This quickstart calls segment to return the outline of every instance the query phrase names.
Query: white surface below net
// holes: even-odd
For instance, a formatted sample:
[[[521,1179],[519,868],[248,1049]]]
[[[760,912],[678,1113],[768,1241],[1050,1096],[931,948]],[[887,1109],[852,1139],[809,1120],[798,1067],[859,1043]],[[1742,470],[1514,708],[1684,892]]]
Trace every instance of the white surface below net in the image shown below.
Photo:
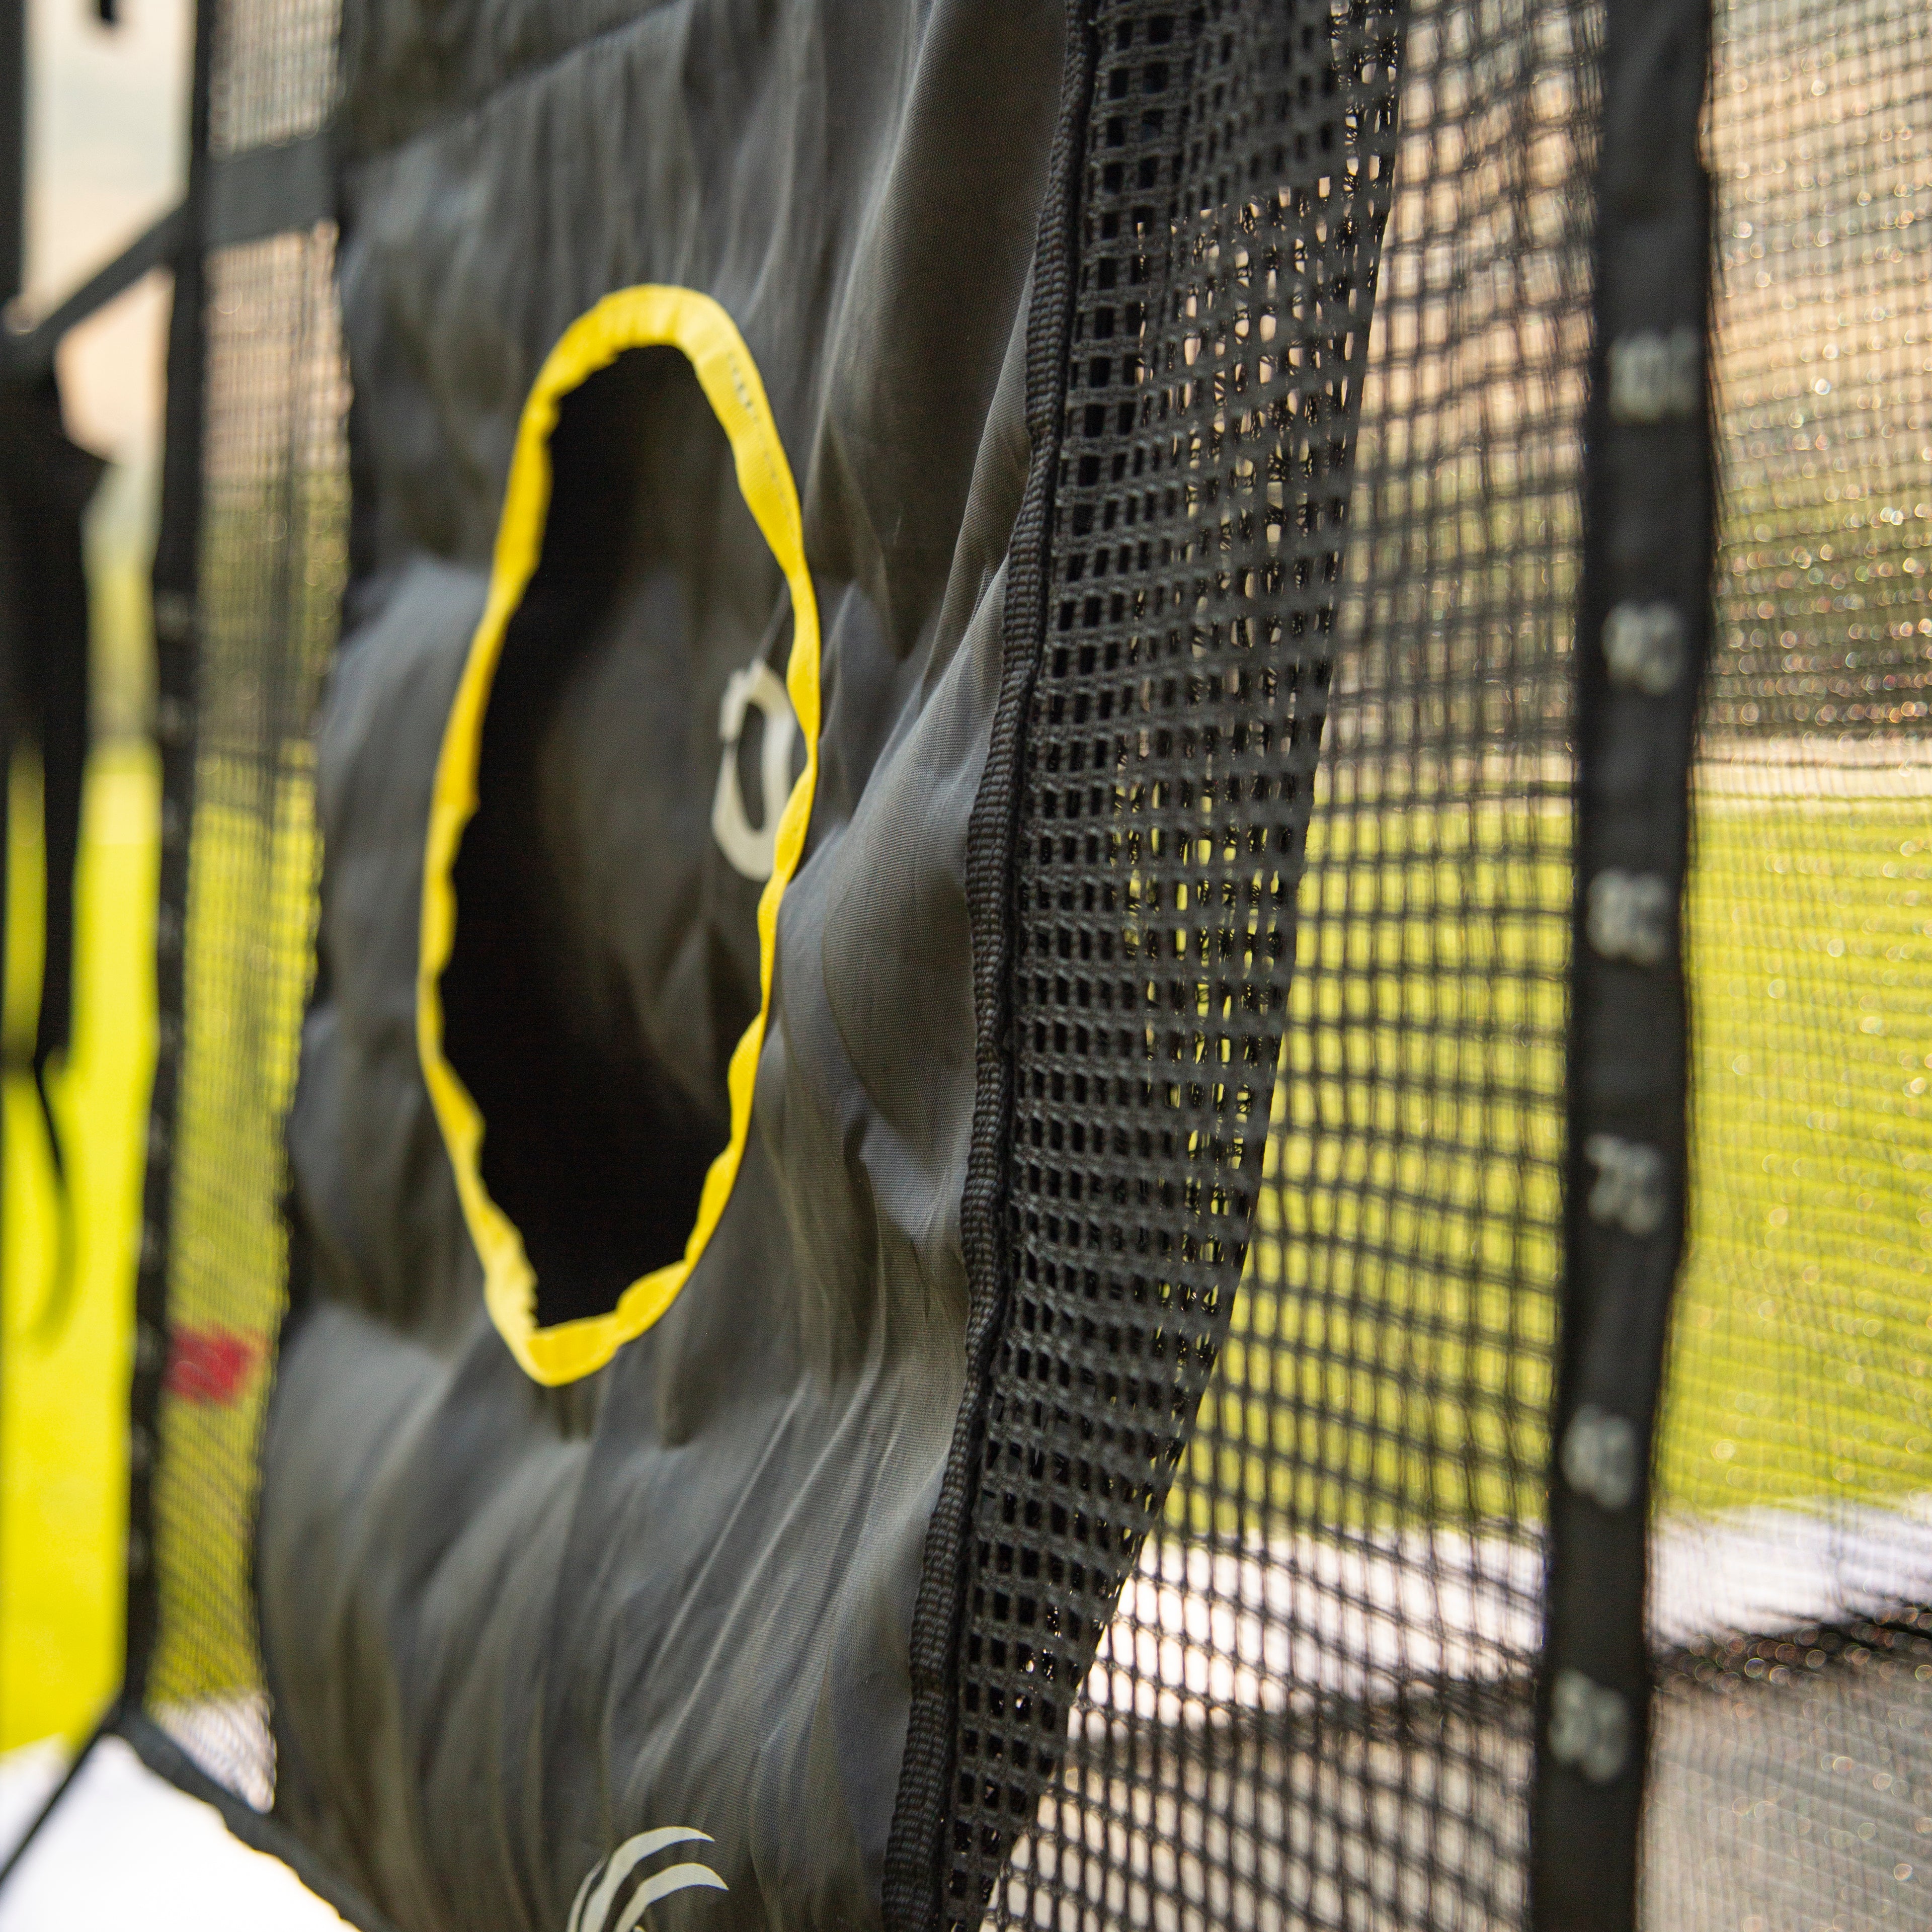
[[[112,1738],[102,1742],[0,1895],[0,1932],[341,1932],[345,1922],[277,1860],[247,1847],[230,1834],[218,1813],[151,1773],[125,1744]],[[55,1786],[65,1765],[62,1748],[50,1742],[0,1756],[0,1846],[10,1849]]]
[[[1488,1682],[1533,1670],[1541,1639],[1542,1546],[1521,1536],[1420,1528],[1334,1539],[1306,1535],[1232,1548],[1150,1541],[1102,1645],[1074,1720],[1077,1735],[1116,1714],[1168,1726],[1204,1721],[1215,1712],[1284,1712],[1318,1695],[1376,1704],[1420,1682]],[[1898,1510],[1852,1504],[1828,1510],[1762,1508],[1719,1517],[1664,1519],[1652,1530],[1652,1642],[1666,1651],[1741,1634],[1772,1636],[1810,1625],[1840,1624],[1932,1601],[1932,1496],[1910,1498]]]
[[[1114,1716],[1184,1726],[1232,1712],[1283,1712],[1316,1693],[1375,1702],[1421,1678],[1489,1682],[1531,1668],[1540,1640],[1540,1545],[1520,1537],[1417,1528],[1342,1538],[1299,1538],[1233,1549],[1150,1542],[1124,1592],[1073,1722],[1090,1736]],[[334,1932],[344,1922],[280,1864],[233,1839],[215,1812],[148,1772],[127,1746],[111,1738],[100,1747],[0,1899],[0,1932]],[[1653,1532],[1652,1637],[1667,1648],[1741,1632],[1758,1635],[1883,1613],[1901,1604],[1932,1601],[1932,1496],[1896,1508],[1756,1509],[1727,1517],[1664,1521]],[[0,1846],[10,1846],[60,1775],[62,1753],[46,1744],[0,1756]],[[1223,1922],[1274,1925],[1280,1914],[1252,1900]]]

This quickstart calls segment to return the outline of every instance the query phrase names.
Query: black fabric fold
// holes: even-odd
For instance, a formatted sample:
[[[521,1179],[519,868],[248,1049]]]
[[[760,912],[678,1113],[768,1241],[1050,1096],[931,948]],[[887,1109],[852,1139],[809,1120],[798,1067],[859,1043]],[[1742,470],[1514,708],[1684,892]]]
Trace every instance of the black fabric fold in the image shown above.
[[[82,520],[106,465],[66,436],[57,381],[52,376],[0,381],[0,646],[3,656],[4,770],[26,750],[38,754],[42,794],[44,946],[37,1024],[28,1065],[41,1112],[59,1196],[60,1244],[44,1322],[58,1322],[71,1291],[72,1217],[62,1142],[47,1085],[50,1065],[68,1052],[73,1034],[76,880],[89,722],[89,610]],[[8,786],[0,774],[0,828],[4,828]]]

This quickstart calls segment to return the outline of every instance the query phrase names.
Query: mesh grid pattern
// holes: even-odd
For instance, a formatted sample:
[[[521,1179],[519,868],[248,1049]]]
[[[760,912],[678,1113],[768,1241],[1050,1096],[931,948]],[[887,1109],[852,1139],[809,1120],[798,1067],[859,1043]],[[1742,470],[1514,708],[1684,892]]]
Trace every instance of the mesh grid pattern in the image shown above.
[[[250,1576],[260,1425],[284,1296],[282,1117],[292,1088],[300,1014],[310,974],[316,856],[308,728],[319,679],[334,639],[346,559],[346,386],[336,320],[333,234],[326,228],[224,251],[212,258],[196,752],[185,926],[181,1088],[172,1147],[172,1202],[168,1276],[169,1364],[160,1414],[154,1538],[160,1612],[146,1696],[150,1708],[212,1772],[259,1804],[272,1788]]]
[[[209,147],[218,156],[286,142],[316,132],[325,124],[336,98],[337,38],[341,0],[267,0],[267,4],[222,5],[218,23],[214,70],[211,76]]]
[[[1721,496],[1714,649],[1702,745],[1688,938],[1695,1024],[1695,1192],[1659,1451],[1652,1618],[1664,1658],[1645,1901],[1650,1924],[1735,1924],[1754,1932],[1907,1927],[1932,1918],[1932,80],[1923,57],[1928,9],[1856,0],[1802,8],[1760,0],[1718,5],[1710,134],[1718,194],[1714,346]]]
[[[1569,627],[1580,562],[1580,430],[1588,363],[1594,46],[1586,13],[1530,7],[1298,12],[1229,5],[1186,17],[1156,7],[1102,8],[1046,642],[1028,722],[1018,847],[1011,1308],[988,1408],[963,1649],[948,1911],[1036,1924],[1491,1926],[1521,1918],[1559,1217],[1568,876]]]
[[[1599,16],[1585,3],[1103,0],[1087,141],[1044,649],[1028,714],[1016,860],[1008,1304],[971,1523],[944,1892],[960,1925],[1490,1928],[1526,1921],[1532,1677],[1542,1633],[1544,1478],[1558,1282],[1570,839],[1571,621],[1579,574]],[[1690,904],[1697,1180],[1659,1449],[1652,1618],[1662,1682],[1646,1845],[1645,1922],[1772,1932],[1922,1924],[1932,1872],[1932,142],[1923,0],[1720,1],[1709,136],[1719,197],[1715,354],[1724,521]],[[212,262],[199,695],[190,877],[168,1280],[171,1339],[154,1519],[161,1611],[148,1703],[208,1768],[259,1803],[272,1787],[248,1572],[260,1416],[283,1289],[280,1132],[308,968],[315,860],[307,730],[345,568],[344,387],[327,229],[229,250]],[[332,0],[222,8],[211,142],[226,153],[314,131],[334,98]]]

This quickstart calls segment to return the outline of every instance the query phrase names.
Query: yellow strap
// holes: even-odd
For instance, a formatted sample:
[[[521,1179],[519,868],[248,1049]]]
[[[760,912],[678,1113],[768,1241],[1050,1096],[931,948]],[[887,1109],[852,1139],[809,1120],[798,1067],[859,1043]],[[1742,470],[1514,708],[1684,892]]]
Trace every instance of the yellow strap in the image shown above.
[[[612,293],[569,327],[545,362],[524,408],[508,481],[485,610],[472,640],[447,722],[435,777],[424,867],[417,1000],[418,1050],[430,1099],[456,1176],[464,1214],[483,1265],[488,1309],[518,1362],[536,1381],[554,1386],[602,1367],[622,1345],[652,1325],[674,1300],[716,1227],[739,1170],[748,1134],[753,1088],[772,996],[778,905],[802,854],[816,784],[820,721],[820,632],[796,488],[758,369],[730,316],[712,298],[687,288],[646,285]],[[806,744],[806,763],[778,820],[775,866],[758,903],[760,1007],[735,1048],[728,1069],[730,1139],[709,1170],[683,1257],[631,1282],[610,1312],[542,1328],[536,1322],[536,1281],[520,1232],[488,1194],[479,1168],[484,1124],[472,1096],[445,1055],[440,982],[452,952],[458,915],[452,874],[465,827],[477,808],[476,782],[483,722],[505,634],[540,558],[552,484],[549,447],[561,398],[627,350],[657,345],[674,346],[686,356],[729,440],[742,495],[788,581],[794,621],[787,688]]]

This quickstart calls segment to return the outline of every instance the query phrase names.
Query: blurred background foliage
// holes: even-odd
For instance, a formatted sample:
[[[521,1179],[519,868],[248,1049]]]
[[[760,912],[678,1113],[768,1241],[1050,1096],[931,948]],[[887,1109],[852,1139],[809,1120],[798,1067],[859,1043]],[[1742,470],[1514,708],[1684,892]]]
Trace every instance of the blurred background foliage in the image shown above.
[[[78,902],[79,966],[74,1047],[52,1085],[74,1195],[76,1280],[64,1319],[46,1320],[58,1246],[57,1205],[47,1144],[29,1078],[10,1076],[5,1087],[0,1234],[0,1748],[87,1727],[119,1676],[126,1386],[144,1115],[152,1040],[152,926],[157,777],[146,736],[152,698],[152,648],[146,584],[155,503],[167,278],[157,272],[74,332],[58,362],[69,434],[111,462],[91,512],[87,535],[93,598],[94,746],[85,809]],[[44,313],[171,206],[180,193],[190,7],[186,0],[123,0],[119,26],[105,29],[80,0],[30,0],[27,317]],[[40,850],[36,772],[14,772],[4,1023],[9,1047],[32,1042],[38,979]]]

